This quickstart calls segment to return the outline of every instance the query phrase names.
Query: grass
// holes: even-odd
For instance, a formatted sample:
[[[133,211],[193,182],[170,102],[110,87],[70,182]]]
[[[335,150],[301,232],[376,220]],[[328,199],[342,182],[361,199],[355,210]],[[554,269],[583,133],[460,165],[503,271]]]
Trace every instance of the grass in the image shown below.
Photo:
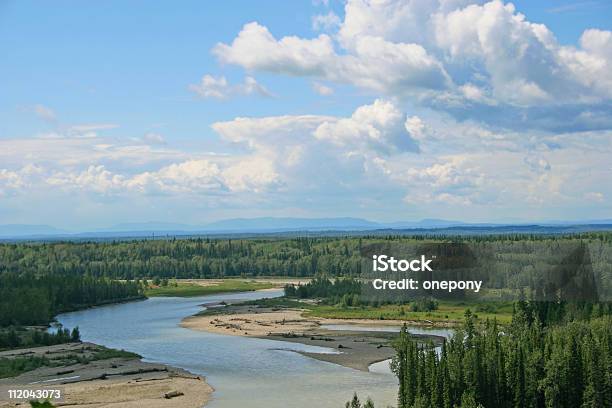
[[[460,301],[438,301],[438,309],[431,311],[414,312],[410,310],[410,304],[394,305],[345,307],[338,305],[315,304],[302,302],[292,298],[280,297],[242,302],[240,305],[254,305],[271,308],[293,308],[306,309],[304,316],[335,319],[361,319],[384,320],[400,320],[421,322],[426,323],[430,322],[448,325],[463,324],[465,311],[469,308],[479,320],[495,319],[501,324],[510,324],[512,317],[512,302],[492,301],[488,302]],[[199,314],[214,314],[223,313],[223,309],[207,309]]]
[[[171,282],[168,286],[161,286],[147,289],[144,294],[149,297],[163,296],[166,297],[189,297],[216,294],[220,293],[253,291],[257,290],[274,288],[276,286],[272,283],[238,280],[223,280],[220,284],[205,286],[194,283],[190,283],[178,282],[175,287]]]
[[[375,306],[343,307],[339,305],[319,305],[308,307],[309,311],[304,314],[308,317],[314,317],[344,319],[400,320],[452,324],[459,324],[463,322],[465,311],[469,308],[480,320],[495,319],[502,324],[510,324],[512,317],[512,303],[501,302],[484,304],[480,303],[458,302],[440,301],[438,309],[433,311],[411,312],[409,305],[389,305]]]
[[[103,360],[114,358],[120,358],[133,359],[140,358],[142,357],[138,354],[121,349],[121,350],[107,348],[102,346],[91,356],[90,361],[94,361]]]
[[[0,358],[0,378],[15,377],[25,372],[33,370],[42,366],[49,365],[50,361],[44,357],[28,356],[29,357],[6,358]]]

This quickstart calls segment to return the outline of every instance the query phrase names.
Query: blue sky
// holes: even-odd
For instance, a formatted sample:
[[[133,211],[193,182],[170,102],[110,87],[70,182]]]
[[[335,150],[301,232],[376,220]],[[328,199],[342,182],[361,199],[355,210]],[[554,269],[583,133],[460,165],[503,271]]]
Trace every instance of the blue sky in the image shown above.
[[[159,3],[140,1],[70,2],[0,1],[0,223],[41,223],[76,229],[151,220],[199,224],[227,217],[284,216],[355,216],[384,221],[441,218],[479,221],[611,218],[612,62],[612,4],[604,1],[524,1],[512,2],[353,0],[308,1],[246,1]]]

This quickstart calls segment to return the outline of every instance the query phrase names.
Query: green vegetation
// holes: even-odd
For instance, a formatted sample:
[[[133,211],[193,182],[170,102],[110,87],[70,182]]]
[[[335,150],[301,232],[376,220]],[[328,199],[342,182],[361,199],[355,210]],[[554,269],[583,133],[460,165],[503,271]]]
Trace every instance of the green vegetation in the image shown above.
[[[536,311],[526,308],[517,312],[507,332],[502,332],[495,322],[488,321],[480,327],[476,326],[473,316],[467,311],[463,330],[458,331],[451,341],[444,345],[440,356],[431,348],[419,348],[403,329],[396,347],[397,353],[393,366],[394,371],[401,380],[398,401],[399,408],[416,407],[452,407],[458,405],[462,407],[492,406],[499,407],[609,407],[612,402],[612,382],[608,373],[612,372],[612,363],[610,345],[612,338],[612,320],[609,316],[597,318],[590,321],[574,321],[558,326],[546,326],[538,320]]]
[[[481,304],[459,301],[440,301],[437,310],[431,311],[412,311],[410,305],[387,305],[375,306],[343,307],[339,305],[319,305],[313,306],[306,312],[306,316],[336,319],[366,319],[389,320],[401,320],[426,323],[441,323],[455,325],[462,321],[465,311],[470,308],[474,309],[485,308],[487,312],[477,312],[477,316],[482,319],[495,319],[502,324],[510,323],[512,315],[512,304],[508,302],[491,302],[485,307]]]
[[[433,243],[465,243],[478,250],[498,254],[496,271],[490,269],[486,287],[511,287],[534,278],[534,254],[560,256],[560,246],[567,243],[582,243],[588,246],[594,265],[612,262],[612,233],[590,233],[581,235],[561,236],[517,235],[449,237],[445,236],[403,236],[317,237],[254,239],[211,239],[207,238],[100,242],[68,242],[0,244],[0,274],[63,275],[101,277],[130,280],[158,277],[162,279],[195,278],[253,277],[257,276],[312,277],[318,274],[330,276],[358,276],[361,272],[361,252],[372,245],[393,244],[427,245]]]
[[[10,349],[31,347],[46,346],[71,342],[76,342],[80,341],[80,333],[77,326],[72,331],[59,327],[55,333],[51,333],[45,330],[38,328],[28,328],[19,327],[11,327],[4,329],[0,329],[0,350],[5,349]]]
[[[274,284],[263,282],[233,280],[224,280],[217,284],[203,285],[195,283],[185,283],[179,282],[174,284],[170,283],[166,286],[151,287],[145,290],[145,295],[150,297],[161,296],[171,296],[184,297],[210,295],[214,294],[232,292],[242,292],[273,288]]]
[[[364,404],[361,404],[361,402],[358,397],[357,394],[354,394],[353,398],[345,404],[345,408],[374,408],[374,403],[369,397]]]
[[[285,285],[284,292],[287,297],[296,297],[302,299],[311,298],[309,299],[318,298],[322,299],[327,303],[335,304],[341,302],[346,305],[355,306],[359,304],[359,296],[361,292],[361,283],[355,279],[351,278],[330,280],[323,276],[319,276],[305,284],[296,286],[292,284]]]
[[[30,401],[31,408],[53,408],[55,407],[51,402],[47,401],[40,402],[38,401]]]
[[[114,358],[122,358],[126,359],[139,358],[141,356],[135,353],[123,350],[111,349],[105,347],[99,346],[99,349],[94,352],[92,356],[87,361],[96,361],[109,359]]]
[[[40,402],[38,401],[30,401],[31,408],[53,408],[55,407],[51,402],[47,401]]]
[[[342,278],[332,281],[323,277],[319,277],[301,286],[285,285],[285,293],[288,298],[311,299],[317,299],[317,304],[300,304],[301,308],[308,309],[305,316],[338,319],[364,319],[387,320],[401,320],[428,323],[458,324],[462,321],[465,311],[469,308],[477,311],[480,318],[487,319],[495,319],[504,324],[510,322],[512,314],[512,302],[489,302],[461,300],[443,300],[439,301],[431,298],[419,298],[410,302],[402,301],[395,303],[364,300],[360,295],[362,286],[357,280],[350,278]]]
[[[4,378],[17,376],[25,372],[33,370],[42,366],[49,365],[49,361],[46,357],[27,356],[29,357],[10,358],[0,358],[0,378]]]
[[[502,329],[495,320],[477,320],[470,310],[466,311],[463,325],[450,340],[444,343],[439,353],[432,344],[422,348],[409,334],[404,325],[394,346],[397,353],[392,362],[392,369],[399,379],[398,408],[477,408],[488,407],[511,408],[572,408],[581,407],[604,408],[612,406],[612,306],[608,303],[591,304],[584,302],[530,302],[520,301],[515,304],[511,323]],[[361,407],[356,395],[345,407]]]
[[[7,271],[5,262],[0,257],[0,327],[12,325],[47,325],[55,314],[90,306],[142,297],[140,285],[134,282],[124,282],[116,281],[105,278],[98,278],[60,273],[56,274],[52,273],[40,275]]]

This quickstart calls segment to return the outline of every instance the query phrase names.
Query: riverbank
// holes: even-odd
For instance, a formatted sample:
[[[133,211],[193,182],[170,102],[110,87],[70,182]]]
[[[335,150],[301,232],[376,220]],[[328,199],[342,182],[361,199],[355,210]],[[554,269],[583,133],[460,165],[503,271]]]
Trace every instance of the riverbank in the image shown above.
[[[367,372],[369,365],[393,357],[395,353],[391,342],[398,334],[392,330],[386,331],[365,330],[372,326],[382,327],[391,326],[396,327],[409,322],[394,320],[383,321],[370,319],[328,319],[306,316],[305,309],[268,307],[253,304],[219,305],[213,304],[203,313],[183,319],[180,325],[185,328],[221,334],[291,342],[334,349],[335,353],[298,352],[303,355]],[[415,335],[419,340],[439,343],[443,342],[443,337],[432,335]],[[354,329],[341,331],[328,329],[322,326],[335,324],[352,325]]]
[[[33,370],[25,372],[15,377],[0,379],[0,407],[29,407],[26,400],[9,400],[8,389],[59,390],[62,398],[51,402],[56,406],[65,406],[73,408],[99,408],[104,407],[121,408],[154,407],[200,408],[209,400],[213,390],[206,382],[203,377],[195,376],[186,371],[165,365],[142,362],[139,356],[102,347],[92,343],[81,342],[39,347],[0,352],[0,359],[46,359],[45,364]]]
[[[287,284],[299,285],[309,281],[309,278],[299,279],[269,278],[250,278],[248,279],[236,278],[230,279],[175,279],[167,282],[164,286],[157,285],[149,286],[144,293],[148,297],[190,297],[210,295],[226,293],[235,293],[280,288]]]

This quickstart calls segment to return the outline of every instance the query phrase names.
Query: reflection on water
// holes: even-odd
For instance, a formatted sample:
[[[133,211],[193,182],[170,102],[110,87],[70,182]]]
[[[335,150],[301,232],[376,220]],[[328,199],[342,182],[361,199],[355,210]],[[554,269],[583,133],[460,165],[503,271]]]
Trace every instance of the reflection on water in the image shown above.
[[[163,363],[182,368],[207,377],[207,381],[216,389],[209,406],[215,408],[247,406],[252,407],[326,407],[335,408],[343,406],[355,391],[364,399],[369,396],[380,406],[395,404],[397,388],[396,378],[390,373],[367,373],[312,359],[291,351],[295,350],[331,353],[330,349],[285,342],[223,335],[188,330],[178,326],[181,319],[197,312],[202,303],[280,296],[282,291],[272,291],[217,295],[194,298],[154,298],[143,301],[107,306],[69,313],[58,316],[59,322],[69,329],[79,325],[82,339],[115,348],[120,348],[139,353],[147,361]]]

